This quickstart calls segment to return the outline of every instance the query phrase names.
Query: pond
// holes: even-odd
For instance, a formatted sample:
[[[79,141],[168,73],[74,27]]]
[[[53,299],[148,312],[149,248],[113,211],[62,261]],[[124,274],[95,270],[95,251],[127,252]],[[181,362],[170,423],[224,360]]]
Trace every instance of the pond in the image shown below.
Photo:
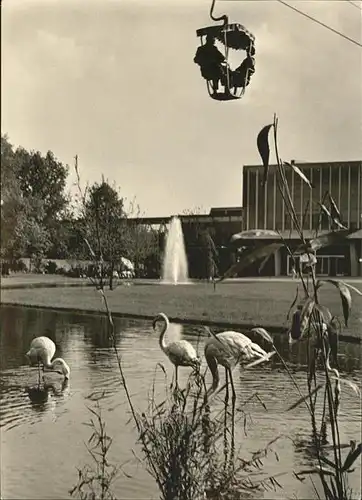
[[[1,311],[1,373],[0,392],[1,450],[1,495],[7,499],[58,499],[69,498],[68,490],[77,483],[77,468],[93,462],[85,446],[90,436],[90,428],[84,425],[91,417],[88,407],[93,408],[95,398],[104,393],[100,402],[109,435],[113,438],[111,458],[123,465],[127,476],[121,474],[114,486],[118,499],[158,499],[157,487],[143,465],[134,455],[141,456],[136,444],[137,437],[124,396],[115,355],[106,334],[107,322],[103,316],[70,313],[22,307],[3,307]],[[250,403],[246,435],[242,433],[242,458],[250,458],[250,453],[262,448],[277,435],[284,435],[275,445],[279,461],[272,455],[265,460],[264,470],[269,475],[285,471],[291,472],[279,478],[284,490],[264,492],[264,498],[290,498],[295,494],[299,498],[311,498],[315,496],[308,479],[302,484],[293,477],[292,470],[297,470],[312,462],[307,453],[299,451],[297,443],[309,438],[310,422],[303,406],[285,414],[285,409],[298,398],[290,378],[274,357],[272,362],[246,371],[235,369],[234,379],[238,402],[246,400],[256,390],[267,409],[256,402]],[[122,356],[125,374],[135,407],[141,411],[146,408],[148,395],[154,378],[159,391],[165,386],[161,369],[155,374],[156,363],[163,363],[171,381],[173,367],[159,348],[157,333],[152,330],[151,322],[116,319],[117,344]],[[62,377],[54,373],[47,373],[46,379],[49,386],[48,400],[36,404],[30,399],[27,388],[37,384],[37,369],[28,366],[25,356],[32,338],[44,334],[54,340],[57,346],[57,356],[63,357],[71,368],[70,384],[62,389]],[[342,442],[360,438],[361,409],[359,400],[348,386],[343,390],[340,414]],[[340,343],[340,364],[342,376],[357,382],[361,377],[360,346]],[[301,346],[293,346],[293,352],[289,351],[286,338],[276,337],[275,343],[289,364],[296,380],[305,388],[305,354]],[[203,338],[199,335],[201,327],[173,325],[172,336],[181,335],[203,352]],[[180,386],[185,383],[190,372],[189,368],[179,368]],[[360,491],[358,471],[352,477],[352,486]],[[263,492],[256,497],[263,498]]]

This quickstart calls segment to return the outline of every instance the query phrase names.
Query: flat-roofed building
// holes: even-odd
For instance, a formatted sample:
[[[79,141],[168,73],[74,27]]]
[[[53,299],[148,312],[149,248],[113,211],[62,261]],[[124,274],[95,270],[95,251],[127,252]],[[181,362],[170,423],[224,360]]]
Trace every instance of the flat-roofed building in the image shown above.
[[[315,237],[317,227],[319,235],[332,230],[330,218],[321,212],[320,202],[326,199],[326,204],[329,208],[327,196],[329,192],[339,208],[345,226],[355,230],[342,244],[323,248],[317,255],[317,274],[333,276],[362,276],[362,161],[333,161],[335,162],[294,163],[313,185],[311,189],[291,167],[286,167],[286,178],[299,223],[302,227],[306,238]],[[243,203],[244,213],[243,230],[268,229],[279,231],[292,247],[297,245],[299,239],[294,223],[285,207],[283,195],[278,186],[277,169],[276,165],[270,165],[266,186],[262,184],[264,170],[262,165],[245,165],[242,172],[243,184]],[[289,255],[282,249],[274,258],[274,274],[291,274],[291,261]]]

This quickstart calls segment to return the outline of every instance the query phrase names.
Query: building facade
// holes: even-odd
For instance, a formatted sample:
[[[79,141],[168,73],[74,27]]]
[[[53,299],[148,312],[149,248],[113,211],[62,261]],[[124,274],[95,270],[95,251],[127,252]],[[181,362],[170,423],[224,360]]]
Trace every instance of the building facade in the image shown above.
[[[285,171],[291,198],[296,211],[299,223],[303,227],[305,238],[313,238],[318,228],[318,235],[332,230],[330,218],[321,212],[320,202],[324,202],[329,210],[328,192],[332,196],[340,211],[344,225],[349,228],[355,230],[344,243],[337,246],[323,248],[317,255],[317,274],[333,276],[362,276],[362,161],[345,161],[341,162],[305,163],[294,163],[312,184],[311,189],[291,167],[286,167]],[[261,185],[265,169],[259,165],[253,166],[245,165],[242,172],[243,184],[244,230],[261,229],[269,229],[279,231],[292,247],[298,245],[298,233],[283,200],[284,191],[279,186],[276,165],[270,165],[266,186]],[[291,274],[291,260],[283,250],[275,256],[274,274]]]

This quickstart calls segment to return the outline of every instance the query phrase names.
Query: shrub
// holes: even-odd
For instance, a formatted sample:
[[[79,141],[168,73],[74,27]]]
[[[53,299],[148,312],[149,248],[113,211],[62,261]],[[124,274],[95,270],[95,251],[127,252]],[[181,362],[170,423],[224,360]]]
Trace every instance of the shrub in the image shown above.
[[[45,266],[45,272],[48,274],[57,274],[57,266],[56,262],[49,260]]]

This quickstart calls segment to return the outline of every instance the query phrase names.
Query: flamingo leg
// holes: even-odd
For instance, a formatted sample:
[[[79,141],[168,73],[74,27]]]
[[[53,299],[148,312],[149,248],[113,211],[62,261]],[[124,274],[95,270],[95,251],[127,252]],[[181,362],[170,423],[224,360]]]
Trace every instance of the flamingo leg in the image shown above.
[[[178,365],[176,365],[175,368],[175,388],[178,388]]]
[[[229,450],[227,433],[228,429],[228,421],[227,423],[228,416],[228,412],[229,392],[228,371],[226,367],[225,369],[225,374],[226,384],[225,382],[226,390],[224,404],[224,431],[223,435],[224,447],[223,453],[224,451],[224,471],[226,471],[228,460],[228,448]]]
[[[234,459],[235,453],[235,401],[233,398],[232,404],[231,423],[231,440],[230,461],[232,464]]]
[[[228,368],[228,369],[232,391],[232,401],[231,422],[231,437],[230,456],[230,460],[232,461],[234,457],[235,447],[235,411],[236,395],[232,376],[232,372],[230,368]]]
[[[226,391],[225,398],[226,406],[229,399],[229,375],[228,370],[229,369],[225,368],[225,376],[226,384],[225,382],[226,387]]]
[[[231,369],[229,367],[228,372],[229,370],[230,381],[232,389],[232,400],[233,406],[235,405],[236,397],[235,389],[233,381]]]
[[[40,386],[41,373],[40,368],[40,361],[38,361],[38,386]]]

